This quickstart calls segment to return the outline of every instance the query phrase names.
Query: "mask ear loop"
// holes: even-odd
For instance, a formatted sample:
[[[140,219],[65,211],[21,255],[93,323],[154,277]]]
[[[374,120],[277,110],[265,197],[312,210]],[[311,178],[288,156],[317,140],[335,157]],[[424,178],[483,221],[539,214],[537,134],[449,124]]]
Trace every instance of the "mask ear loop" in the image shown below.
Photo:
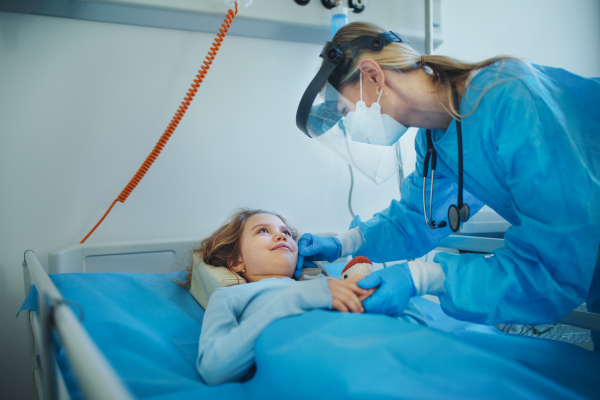
[[[363,101],[363,95],[362,97],[363,92],[362,87],[362,73],[360,73],[360,79],[359,77],[360,87],[360,101]],[[378,97],[377,104],[379,104],[382,96],[383,90],[378,93],[379,96]],[[376,92],[377,94],[377,89]]]

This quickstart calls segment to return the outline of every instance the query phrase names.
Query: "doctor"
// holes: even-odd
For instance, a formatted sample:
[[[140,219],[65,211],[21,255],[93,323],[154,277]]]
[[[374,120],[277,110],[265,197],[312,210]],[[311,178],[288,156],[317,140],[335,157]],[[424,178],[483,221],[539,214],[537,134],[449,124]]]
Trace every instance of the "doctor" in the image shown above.
[[[392,146],[409,127],[420,127],[414,143],[417,155],[416,170],[403,182],[400,201],[393,200],[388,208],[364,223],[357,215],[346,233],[329,239],[305,233],[299,241],[299,253],[307,261],[332,261],[343,255],[364,255],[377,262],[418,258],[437,247],[440,242],[486,204],[513,225],[505,232],[505,247],[497,249],[491,257],[473,253],[457,255],[438,253],[433,262],[410,261],[374,272],[358,283],[364,289],[379,288],[363,305],[367,312],[399,316],[412,296],[438,294],[443,311],[458,319],[486,324],[509,323],[534,324],[554,323],[585,301],[590,311],[600,312],[600,266],[598,260],[600,240],[600,79],[586,79],[561,69],[528,64],[512,58],[498,57],[476,63],[466,63],[442,56],[423,56],[415,51],[403,37],[366,23],[353,23],[341,28],[320,54],[324,63],[302,98],[297,115],[297,125],[307,136],[318,140],[378,184],[392,176],[398,167]],[[597,351],[600,346],[596,332],[594,340]]]

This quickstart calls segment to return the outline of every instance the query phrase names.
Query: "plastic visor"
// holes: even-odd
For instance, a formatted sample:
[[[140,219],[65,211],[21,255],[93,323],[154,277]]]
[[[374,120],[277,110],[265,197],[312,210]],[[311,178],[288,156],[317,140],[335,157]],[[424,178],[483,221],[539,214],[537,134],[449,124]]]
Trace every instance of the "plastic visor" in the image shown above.
[[[381,184],[397,173],[403,162],[398,157],[398,153],[393,146],[375,144],[380,142],[380,138],[372,137],[370,132],[348,129],[344,123],[348,123],[347,117],[349,112],[355,111],[356,105],[344,97],[328,82],[315,99],[311,108],[307,124],[307,133],[361,172],[370,179],[377,184]],[[385,116],[390,120],[390,116]]]

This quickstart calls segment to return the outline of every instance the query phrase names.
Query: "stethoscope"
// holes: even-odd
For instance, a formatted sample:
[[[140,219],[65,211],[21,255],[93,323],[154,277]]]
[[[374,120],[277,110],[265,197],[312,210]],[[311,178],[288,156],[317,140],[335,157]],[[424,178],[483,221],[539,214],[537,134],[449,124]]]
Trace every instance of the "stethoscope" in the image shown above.
[[[431,130],[426,129],[427,151],[424,159],[423,170],[423,206],[425,221],[427,225],[430,229],[444,228],[447,222],[443,221],[438,224],[432,219],[432,205],[434,176],[436,167],[437,155],[433,143],[431,135]],[[461,120],[457,117],[456,121],[458,150],[458,200],[457,205],[450,205],[448,212],[448,222],[453,232],[457,232],[461,222],[467,221],[470,215],[470,210],[468,205],[463,203],[463,169],[462,134]],[[430,158],[431,160],[431,168],[432,176],[431,180],[430,197],[429,218],[427,217],[425,193],[426,183]],[[458,97],[455,85],[452,85],[452,92],[455,109],[459,111],[459,106]]]

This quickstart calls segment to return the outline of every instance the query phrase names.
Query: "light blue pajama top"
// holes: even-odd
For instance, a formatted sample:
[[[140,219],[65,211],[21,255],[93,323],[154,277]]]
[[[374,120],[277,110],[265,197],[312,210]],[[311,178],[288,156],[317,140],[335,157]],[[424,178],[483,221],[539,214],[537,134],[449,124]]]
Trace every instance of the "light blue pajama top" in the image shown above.
[[[331,309],[332,298],[327,279],[322,278],[307,281],[296,281],[290,278],[270,278],[257,282],[219,288],[210,297],[203,320],[196,368],[207,385],[216,385],[240,380],[254,366],[254,349],[258,336],[269,324],[277,319],[300,314],[313,309]],[[427,325],[426,319],[421,311],[411,300],[401,319],[411,323]]]

